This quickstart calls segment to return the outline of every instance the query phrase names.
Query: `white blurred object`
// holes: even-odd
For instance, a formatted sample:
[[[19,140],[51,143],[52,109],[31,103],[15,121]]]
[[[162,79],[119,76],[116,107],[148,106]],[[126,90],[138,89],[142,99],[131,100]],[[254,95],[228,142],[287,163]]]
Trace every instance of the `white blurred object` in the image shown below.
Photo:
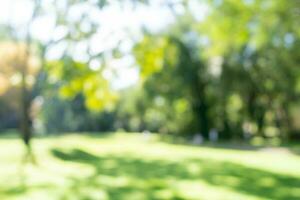
[[[204,139],[201,133],[198,133],[194,135],[193,140],[193,144],[198,145],[202,144],[204,141]]]
[[[147,130],[145,130],[141,133],[143,134],[143,138],[145,141],[149,141],[151,136],[151,132]]]
[[[243,124],[243,135],[244,139],[248,140],[250,139],[252,135],[251,133],[253,132],[253,128],[251,124],[252,123],[247,123],[247,122]]]
[[[211,129],[209,133],[209,140],[212,142],[217,142],[219,137],[218,131],[215,129]]]

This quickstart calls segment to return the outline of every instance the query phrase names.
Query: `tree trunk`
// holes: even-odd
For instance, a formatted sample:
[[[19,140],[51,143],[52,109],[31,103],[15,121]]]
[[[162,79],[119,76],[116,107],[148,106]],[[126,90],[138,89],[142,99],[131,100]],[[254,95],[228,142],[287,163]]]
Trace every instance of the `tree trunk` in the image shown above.
[[[200,104],[198,108],[198,112],[200,120],[200,124],[201,132],[206,139],[208,138],[209,130],[209,120],[207,112],[207,106],[204,102]]]
[[[22,73],[21,92],[21,103],[20,101],[21,109],[21,128],[22,138],[25,145],[29,150],[30,148],[30,141],[32,136],[31,132],[30,115],[30,98],[27,86],[26,78],[27,76],[27,61],[25,61],[25,62],[22,69]],[[26,60],[28,59],[26,58],[25,58]]]
[[[284,137],[283,137],[285,141],[285,142],[289,142],[290,138],[290,135],[292,127],[292,122],[289,111],[288,104],[289,103],[285,103],[283,104],[283,108],[282,110],[284,118],[285,126],[286,127],[284,133]]]
[[[231,139],[232,136],[231,131],[230,123],[229,122],[225,108],[226,107],[224,107],[222,118],[222,122],[223,128],[221,138],[227,140]]]
[[[210,124],[210,120],[208,114],[208,108],[209,108],[206,100],[205,91],[205,86],[201,87],[197,87],[197,90],[193,91],[195,92],[196,101],[194,105],[194,112],[199,121],[199,129],[202,135],[207,139],[209,134]]]

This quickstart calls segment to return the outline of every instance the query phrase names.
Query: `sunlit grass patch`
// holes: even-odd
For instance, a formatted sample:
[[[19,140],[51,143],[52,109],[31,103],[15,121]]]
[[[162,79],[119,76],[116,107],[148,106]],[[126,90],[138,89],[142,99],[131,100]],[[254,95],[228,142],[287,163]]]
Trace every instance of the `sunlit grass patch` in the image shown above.
[[[184,145],[178,145],[163,143],[155,136],[149,139],[140,134],[126,134],[118,133],[105,136],[68,134],[64,136],[39,139],[35,139],[33,143],[34,151],[39,165],[29,165],[23,166],[21,162],[23,147],[21,142],[17,139],[1,139],[0,163],[0,199],[134,199],[140,200],[147,199],[225,199],[300,199],[300,157],[294,154],[274,153],[272,151],[244,150],[225,148],[199,147]]]

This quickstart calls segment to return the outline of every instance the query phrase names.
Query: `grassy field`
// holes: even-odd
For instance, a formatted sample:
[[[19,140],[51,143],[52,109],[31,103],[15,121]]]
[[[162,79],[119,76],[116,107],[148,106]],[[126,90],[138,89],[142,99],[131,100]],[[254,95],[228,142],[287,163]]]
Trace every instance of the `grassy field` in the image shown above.
[[[193,199],[198,200],[202,199],[213,200],[274,199],[285,200],[300,199],[300,155],[292,153],[286,148],[250,150],[226,147],[227,148],[198,147],[163,143],[154,138],[146,141],[141,134],[117,134],[100,136],[71,134],[64,136],[35,139],[33,143],[37,161],[37,165],[23,165],[21,161],[23,149],[22,143],[17,138],[0,138],[0,199],[24,199],[28,200],[67,199],[73,200],[90,199],[101,200],[109,199],[118,200],[171,199]]]

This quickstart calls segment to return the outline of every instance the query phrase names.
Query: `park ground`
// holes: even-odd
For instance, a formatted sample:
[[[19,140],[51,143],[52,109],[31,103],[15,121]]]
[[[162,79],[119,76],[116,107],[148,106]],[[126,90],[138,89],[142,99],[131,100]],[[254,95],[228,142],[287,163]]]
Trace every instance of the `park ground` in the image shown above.
[[[21,142],[17,137],[0,136],[0,199],[53,200],[59,199],[74,200],[89,199],[102,200],[131,200],[164,199],[226,200],[269,199],[287,200],[300,199],[300,154],[294,147],[250,148],[234,145],[208,145],[200,146],[182,145],[163,142],[154,136],[149,138],[139,134],[128,134],[117,133],[99,136],[93,134],[72,134],[34,139],[33,146],[37,164],[23,164],[22,159],[24,148]]]

